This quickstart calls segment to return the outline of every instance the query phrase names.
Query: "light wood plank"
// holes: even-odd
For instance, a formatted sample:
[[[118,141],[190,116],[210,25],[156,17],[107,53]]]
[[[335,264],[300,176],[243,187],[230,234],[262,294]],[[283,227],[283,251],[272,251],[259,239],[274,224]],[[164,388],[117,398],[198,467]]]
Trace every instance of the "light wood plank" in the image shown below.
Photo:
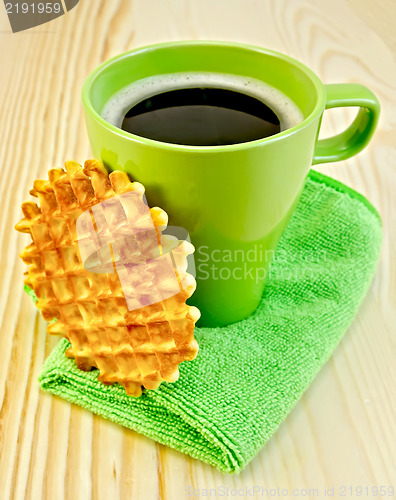
[[[309,0],[246,0],[134,0],[94,1],[82,0],[74,10],[52,22],[19,34],[12,35],[4,9],[0,7],[0,62],[3,69],[0,81],[0,161],[0,188],[2,207],[0,215],[0,328],[0,497],[6,499],[89,498],[184,499],[189,488],[242,488],[257,485],[267,488],[317,488],[323,498],[323,487],[389,485],[396,480],[396,377],[394,325],[396,321],[396,205],[394,193],[396,188],[396,76],[394,16],[395,3],[390,0],[322,0],[316,3]],[[37,378],[44,360],[57,341],[46,337],[45,326],[21,288],[24,266],[15,256],[29,240],[12,229],[21,216],[20,207],[36,177],[44,177],[49,169],[72,157],[81,162],[90,155],[79,96],[84,78],[97,64],[118,53],[145,44],[178,39],[225,39],[260,45],[290,54],[311,67],[326,82],[358,82],[366,84],[380,97],[383,112],[376,135],[366,151],[343,163],[320,166],[320,170],[345,182],[367,196],[380,211],[384,224],[384,243],[378,271],[359,314],[329,362],[268,444],[239,476],[226,476],[213,468],[39,391]],[[328,135],[343,129],[353,118],[353,110],[327,111],[323,121],[323,133]]]

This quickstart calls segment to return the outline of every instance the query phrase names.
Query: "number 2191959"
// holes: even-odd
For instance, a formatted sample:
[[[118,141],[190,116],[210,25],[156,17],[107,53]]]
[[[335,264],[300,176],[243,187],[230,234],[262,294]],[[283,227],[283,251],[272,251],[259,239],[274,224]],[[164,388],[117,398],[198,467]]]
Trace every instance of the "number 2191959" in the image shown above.
[[[38,3],[16,2],[7,2],[6,5],[6,10],[7,14],[27,14],[29,13],[34,14],[34,13],[43,14],[44,13],[49,14],[53,13],[58,14],[62,12],[62,8],[61,3]]]

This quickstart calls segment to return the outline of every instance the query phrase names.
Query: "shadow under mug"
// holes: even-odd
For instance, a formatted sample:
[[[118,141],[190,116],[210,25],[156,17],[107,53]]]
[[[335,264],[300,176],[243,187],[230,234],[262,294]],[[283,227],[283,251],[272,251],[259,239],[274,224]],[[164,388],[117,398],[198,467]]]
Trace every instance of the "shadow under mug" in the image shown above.
[[[82,97],[88,134],[94,156],[101,159],[109,170],[121,169],[145,186],[149,205],[162,207],[169,214],[169,224],[186,228],[196,249],[195,258],[197,289],[189,302],[201,310],[200,326],[222,326],[245,318],[257,308],[261,298],[270,262],[280,238],[297,204],[311,165],[347,159],[362,150],[370,140],[378,120],[380,107],[377,99],[369,89],[359,84],[324,84],[308,67],[290,57],[264,48],[225,42],[188,41],[158,44],[133,50],[115,57],[96,68],[84,82]],[[280,90],[296,104],[303,114],[303,121],[297,125],[270,137],[243,143],[223,146],[192,146],[164,143],[128,133],[106,122],[100,115],[104,105],[116,92],[134,81],[159,74],[191,71],[225,73],[246,76],[260,80]],[[333,137],[318,140],[321,118],[325,109],[355,105],[360,108],[355,120],[345,131]]]

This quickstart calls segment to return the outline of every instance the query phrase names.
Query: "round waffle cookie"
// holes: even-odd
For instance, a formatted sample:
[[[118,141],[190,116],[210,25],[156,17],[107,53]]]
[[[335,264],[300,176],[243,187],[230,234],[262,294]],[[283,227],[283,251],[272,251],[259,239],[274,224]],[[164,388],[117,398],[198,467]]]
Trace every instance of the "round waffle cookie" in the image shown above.
[[[194,252],[192,244],[162,234],[167,224],[167,214],[158,207],[148,208],[144,201],[144,188],[140,183],[130,181],[126,173],[117,170],[109,174],[99,160],[87,160],[83,168],[76,162],[65,162],[65,169],[53,169],[49,171],[49,181],[36,180],[30,194],[38,198],[39,204],[29,201],[22,203],[24,218],[15,227],[17,231],[31,234],[32,242],[19,254],[28,267],[25,282],[35,293],[38,299],[36,304],[45,320],[57,320],[48,325],[47,332],[68,338],[71,345],[66,354],[75,359],[78,368],[87,371],[96,367],[100,372],[98,379],[105,384],[120,383],[130,396],[140,396],[143,388],[156,389],[162,381],[173,382],[179,377],[178,366],[181,362],[194,359],[199,347],[194,337],[194,326],[200,315],[198,308],[185,305],[197,286],[194,277],[187,273],[187,255]],[[132,234],[137,226],[139,231]]]

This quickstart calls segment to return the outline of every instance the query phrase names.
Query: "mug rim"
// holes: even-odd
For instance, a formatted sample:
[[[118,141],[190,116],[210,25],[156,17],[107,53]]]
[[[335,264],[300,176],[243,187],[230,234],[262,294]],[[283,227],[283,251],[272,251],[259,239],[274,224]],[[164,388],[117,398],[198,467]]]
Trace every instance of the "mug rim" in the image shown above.
[[[83,85],[81,95],[84,108],[100,124],[111,132],[124,138],[145,145],[164,149],[208,153],[249,149],[256,146],[276,142],[292,135],[303,129],[324,111],[326,99],[323,82],[309,67],[292,57],[277,51],[254,45],[228,41],[194,40],[181,41],[162,42],[139,47],[119,54],[105,61],[92,70],[86,78]],[[318,98],[313,110],[306,118],[296,125],[271,136],[241,143],[225,145],[205,146],[197,146],[169,143],[148,138],[125,131],[109,123],[98,113],[92,104],[89,93],[93,83],[105,70],[116,62],[140,52],[150,51],[162,48],[169,48],[177,46],[201,46],[234,47],[241,48],[274,56],[291,64],[307,75],[317,90]]]

